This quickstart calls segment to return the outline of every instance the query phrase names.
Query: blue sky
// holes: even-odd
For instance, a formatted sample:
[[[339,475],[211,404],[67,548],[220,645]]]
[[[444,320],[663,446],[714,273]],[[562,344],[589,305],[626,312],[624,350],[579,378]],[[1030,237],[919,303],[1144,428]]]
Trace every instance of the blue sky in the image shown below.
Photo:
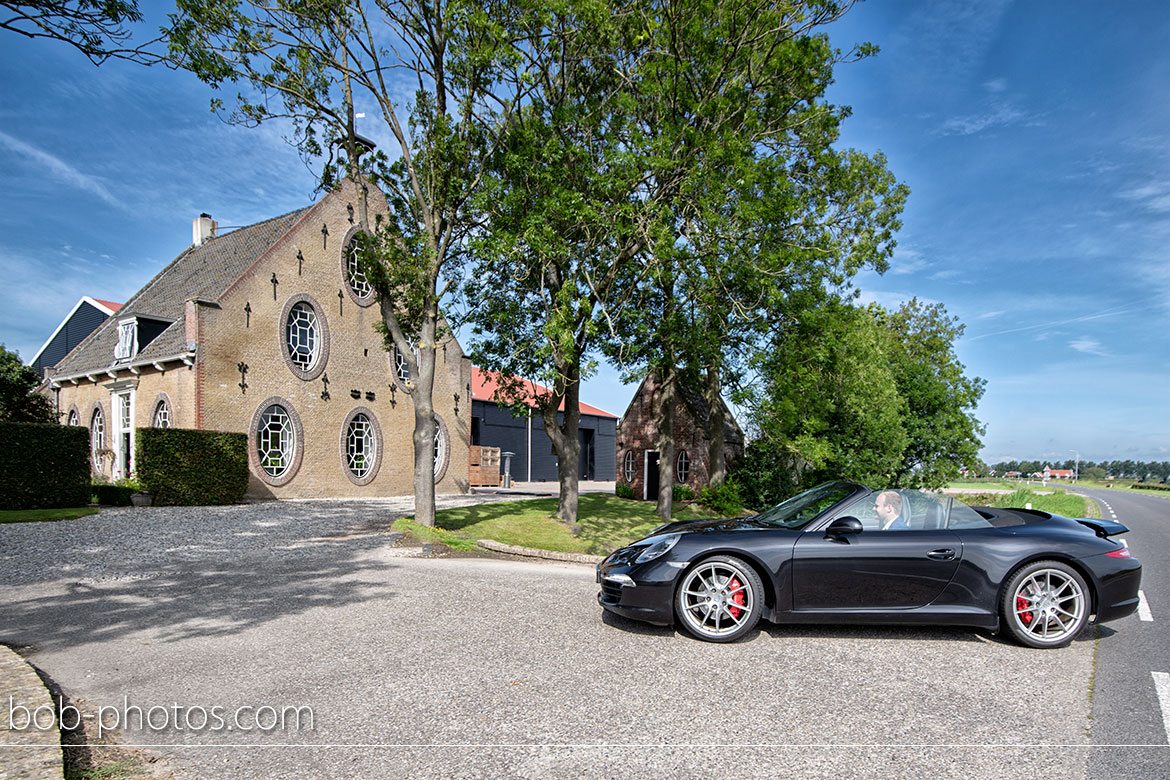
[[[890,272],[858,277],[863,299],[893,306],[913,296],[942,303],[968,327],[957,348],[969,372],[989,381],[977,415],[987,426],[983,459],[1064,458],[1170,460],[1170,4],[1158,1],[1110,4],[1073,0],[887,0],[861,4],[829,31],[837,47],[869,40],[883,49],[875,58],[840,66],[829,99],[853,106],[841,145],[886,153],[891,168],[912,190]],[[0,33],[0,276],[9,292],[0,313],[0,340],[29,360],[81,295],[124,301],[190,242],[190,221],[206,210],[225,227],[249,224],[310,203],[315,177],[284,142],[281,128],[239,129],[220,122],[207,110],[211,91],[188,74],[111,62],[97,69],[68,46]],[[620,415],[634,390],[605,367],[587,385],[582,399]],[[359,128],[389,149],[388,138],[373,125]],[[147,2],[143,8],[157,23],[167,5]]]

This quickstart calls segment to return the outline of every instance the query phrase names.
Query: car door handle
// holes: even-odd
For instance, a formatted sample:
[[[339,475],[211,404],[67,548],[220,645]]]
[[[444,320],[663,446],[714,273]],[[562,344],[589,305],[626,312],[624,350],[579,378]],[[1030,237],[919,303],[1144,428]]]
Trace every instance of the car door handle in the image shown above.
[[[927,557],[938,560],[953,560],[955,557],[955,550],[950,548],[943,548],[934,550],[927,553]]]

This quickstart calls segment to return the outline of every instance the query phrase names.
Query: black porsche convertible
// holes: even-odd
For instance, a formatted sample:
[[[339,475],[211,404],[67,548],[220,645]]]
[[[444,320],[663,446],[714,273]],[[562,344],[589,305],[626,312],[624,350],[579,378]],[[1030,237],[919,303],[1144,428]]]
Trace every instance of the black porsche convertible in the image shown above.
[[[962,625],[1008,632],[1023,644],[1041,649],[1067,646],[1090,621],[1105,622],[1136,611],[1142,565],[1116,537],[1129,529],[1119,523],[1095,519],[1063,517],[1029,509],[973,508],[940,494],[913,490],[876,490],[849,482],[832,482],[813,488],[753,517],[731,519],[668,523],[641,540],[610,554],[597,568],[600,606],[623,617],[664,625],[679,623],[700,640],[731,642],[750,632],[761,618],[778,623],[857,623]]]

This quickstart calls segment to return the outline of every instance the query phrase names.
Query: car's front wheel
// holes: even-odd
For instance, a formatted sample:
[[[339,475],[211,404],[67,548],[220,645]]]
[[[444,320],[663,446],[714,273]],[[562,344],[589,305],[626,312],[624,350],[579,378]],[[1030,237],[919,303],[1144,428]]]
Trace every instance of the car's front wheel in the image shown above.
[[[1037,648],[1057,648],[1066,646],[1080,633],[1088,619],[1090,604],[1088,588],[1080,574],[1069,566],[1059,561],[1037,561],[1020,568],[1009,579],[1004,592],[1002,605],[1003,619],[1012,635],[1023,644]]]
[[[755,627],[762,614],[764,597],[762,581],[754,569],[738,558],[731,556],[717,556],[702,561],[685,575],[676,593],[675,608],[681,622],[690,633],[703,640],[715,642],[730,642],[740,638]]]

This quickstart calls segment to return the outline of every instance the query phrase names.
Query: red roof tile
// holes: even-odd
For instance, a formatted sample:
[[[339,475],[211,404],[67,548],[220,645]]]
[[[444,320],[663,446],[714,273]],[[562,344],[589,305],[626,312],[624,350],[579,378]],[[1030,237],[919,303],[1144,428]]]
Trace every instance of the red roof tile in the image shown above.
[[[486,371],[474,366],[472,366],[472,396],[473,400],[495,401],[494,396],[500,385],[500,373],[492,371]],[[535,408],[536,405],[532,399],[535,395],[545,395],[551,392],[548,388],[528,380],[523,380],[527,393],[526,404]],[[581,401],[579,404],[581,413],[596,416],[617,419],[617,416]],[[563,401],[559,410],[564,411]]]
[[[110,309],[116,312],[121,308],[123,304],[112,302],[94,298],[94,300],[100,303]]]

